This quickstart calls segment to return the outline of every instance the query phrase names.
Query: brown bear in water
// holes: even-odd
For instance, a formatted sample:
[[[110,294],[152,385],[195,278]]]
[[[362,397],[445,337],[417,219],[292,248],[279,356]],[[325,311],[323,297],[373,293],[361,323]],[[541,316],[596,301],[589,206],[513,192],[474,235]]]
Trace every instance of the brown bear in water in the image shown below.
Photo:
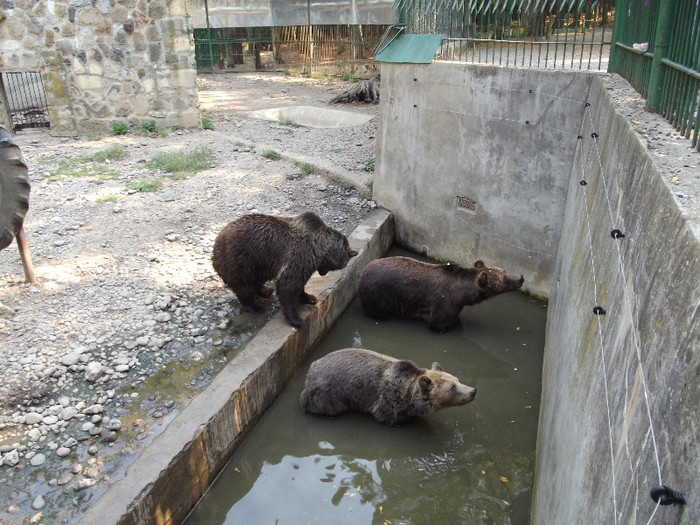
[[[404,423],[412,417],[432,414],[444,408],[463,405],[472,401],[477,389],[461,384],[457,378],[443,371],[438,363],[433,363],[431,370],[419,368],[411,361],[397,359],[365,349],[348,348],[335,351],[313,362],[306,376],[305,387],[300,396],[302,408],[309,413],[333,417],[348,411],[372,414],[379,422],[395,425]]]
[[[520,288],[524,281],[523,275],[509,275],[503,269],[494,267],[489,268],[480,260],[476,261],[473,268],[465,268],[455,264],[432,264],[405,257],[388,257],[370,262],[364,270],[359,283],[359,294],[362,305],[368,316],[376,318],[402,317],[424,320],[433,331],[446,332],[457,324],[460,311],[464,306],[478,303],[495,295]]]
[[[315,270],[324,275],[330,271],[344,268],[357,252],[350,249],[347,238],[340,232],[329,227],[314,213],[306,212],[294,217],[287,217],[258,214],[246,215],[226,225],[215,239],[212,258],[213,267],[224,282],[235,293],[243,308],[255,311],[261,311],[255,303],[256,296],[269,298],[273,290],[264,284],[268,281],[276,278],[276,289],[285,317],[295,328],[304,325],[297,311],[297,303],[316,304],[317,298],[304,292],[304,287]]]

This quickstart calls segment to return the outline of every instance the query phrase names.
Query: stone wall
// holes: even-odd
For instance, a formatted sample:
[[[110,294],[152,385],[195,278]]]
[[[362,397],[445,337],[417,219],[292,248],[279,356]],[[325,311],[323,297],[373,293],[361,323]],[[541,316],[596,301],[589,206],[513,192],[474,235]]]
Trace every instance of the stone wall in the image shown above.
[[[63,136],[111,132],[113,122],[124,123],[137,130],[143,122],[155,121],[159,129],[174,126],[195,127],[201,123],[197,106],[196,73],[194,46],[189,23],[190,0],[56,0],[49,2],[34,0],[0,0],[0,72],[41,71],[48,104],[52,135]],[[0,108],[0,119],[8,126],[6,108]],[[0,95],[0,105],[5,105],[4,97]]]

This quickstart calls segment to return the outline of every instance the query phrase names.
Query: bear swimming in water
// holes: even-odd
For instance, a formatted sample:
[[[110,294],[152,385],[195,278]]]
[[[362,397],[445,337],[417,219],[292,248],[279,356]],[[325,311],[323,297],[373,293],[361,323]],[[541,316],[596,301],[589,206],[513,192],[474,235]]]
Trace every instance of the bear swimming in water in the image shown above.
[[[476,389],[462,384],[454,376],[443,371],[438,363],[433,363],[431,369],[418,368],[412,361],[397,359],[365,349],[350,348],[335,351],[313,362],[306,376],[305,387],[300,396],[301,407],[309,413],[334,417],[348,411],[368,413],[380,422],[393,425],[403,424],[413,416],[425,416],[448,407],[463,405],[472,401],[476,394]]]
[[[446,332],[457,324],[459,314],[464,306],[476,304],[495,295],[518,289],[523,285],[524,279],[522,275],[509,275],[502,268],[488,267],[480,260],[474,262],[474,267],[468,268],[453,264],[431,264],[407,257],[388,257],[371,261],[365,268],[360,278],[359,295],[364,310],[370,317],[379,318],[399,317],[424,320],[433,331]]]

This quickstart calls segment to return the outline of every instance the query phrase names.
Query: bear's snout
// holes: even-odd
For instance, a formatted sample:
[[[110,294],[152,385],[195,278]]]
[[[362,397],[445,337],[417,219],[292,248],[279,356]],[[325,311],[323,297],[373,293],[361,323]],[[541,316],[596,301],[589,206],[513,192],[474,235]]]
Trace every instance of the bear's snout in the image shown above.
[[[465,392],[464,395],[464,400],[463,404],[469,403],[469,402],[473,401],[476,395],[477,390],[476,388],[468,387],[464,387]]]

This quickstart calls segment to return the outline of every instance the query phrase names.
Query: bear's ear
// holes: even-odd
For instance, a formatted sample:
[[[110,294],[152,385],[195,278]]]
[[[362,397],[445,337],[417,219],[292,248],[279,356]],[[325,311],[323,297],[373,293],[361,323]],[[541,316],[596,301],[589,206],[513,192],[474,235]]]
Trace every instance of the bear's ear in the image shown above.
[[[485,271],[483,271],[479,273],[478,278],[478,284],[480,288],[484,288],[487,286],[488,282],[488,273]]]
[[[484,268],[486,267],[483,261],[481,260],[477,260],[476,262],[475,260],[474,267],[477,268]]]
[[[432,382],[431,378],[426,375],[421,375],[418,380],[419,386],[422,392],[427,392],[431,389],[433,381]]]
[[[431,370],[438,371],[444,371],[440,364],[437,362],[433,362],[431,368]]]

